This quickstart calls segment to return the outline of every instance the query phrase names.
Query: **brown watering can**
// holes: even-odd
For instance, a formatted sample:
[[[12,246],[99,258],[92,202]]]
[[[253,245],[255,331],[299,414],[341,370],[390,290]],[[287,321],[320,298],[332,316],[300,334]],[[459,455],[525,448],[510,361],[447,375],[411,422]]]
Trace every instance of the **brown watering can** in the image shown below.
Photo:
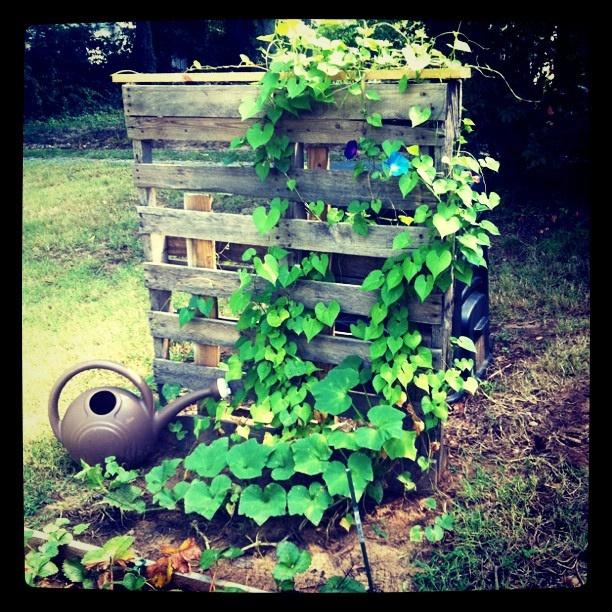
[[[64,373],[54,386],[49,399],[48,412],[51,426],[55,435],[76,461],[84,460],[91,465],[104,462],[105,457],[115,456],[118,462],[133,467],[143,460],[151,450],[162,429],[186,407],[206,397],[223,398],[229,396],[231,392],[225,380],[220,378],[209,386],[180,397],[157,412],[151,390],[140,375],[114,362],[101,360],[80,363]],[[61,421],[58,408],[60,394],[68,381],[81,372],[92,369],[106,369],[120,374],[132,382],[140,392],[141,398],[127,390],[116,387],[97,387],[81,393],[69,406]]]

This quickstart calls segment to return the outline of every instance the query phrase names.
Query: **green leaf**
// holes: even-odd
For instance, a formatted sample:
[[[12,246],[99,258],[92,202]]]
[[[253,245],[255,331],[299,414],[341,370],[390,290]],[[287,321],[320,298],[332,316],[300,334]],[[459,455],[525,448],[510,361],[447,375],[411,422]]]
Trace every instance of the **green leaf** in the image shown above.
[[[245,442],[232,447],[227,454],[227,461],[230,469],[235,476],[242,479],[249,479],[261,476],[264,467],[272,448],[258,443],[256,439],[252,438]]]
[[[403,484],[406,491],[411,491],[416,489],[416,484],[413,482],[411,472],[406,471],[401,473],[401,474],[397,476],[397,480]]]
[[[433,289],[434,283],[434,278],[430,275],[425,275],[421,274],[416,277],[414,284],[414,288],[421,302],[424,302],[425,300],[430,294]]]
[[[452,261],[452,255],[449,249],[445,249],[440,251],[432,250],[428,251],[425,262],[427,267],[432,273],[434,279],[438,277],[439,274],[449,267]]]
[[[354,432],[354,438],[361,448],[366,448],[370,450],[378,451],[381,449],[384,439],[382,434],[376,429],[365,427],[359,427]]]
[[[263,490],[260,486],[252,484],[248,486],[242,491],[239,504],[238,513],[253,519],[258,525],[262,525],[269,518],[273,516],[282,516],[286,514],[286,493],[283,487],[275,483],[270,483]]]
[[[320,302],[315,305],[315,314],[318,320],[325,325],[331,327],[334,323],[337,317],[340,312],[340,306],[338,302],[333,300],[326,306]]]
[[[364,280],[361,286],[361,290],[366,291],[370,291],[378,289],[384,284],[385,280],[385,276],[381,270],[374,270],[368,274]]]
[[[406,458],[407,459],[416,460],[417,450],[415,445],[416,435],[416,431],[402,431],[400,436],[395,437],[388,440],[382,445],[389,458],[394,459]]]
[[[364,492],[368,482],[373,481],[373,475],[371,461],[369,457],[359,452],[355,452],[349,457],[348,466],[351,470],[355,491],[356,499],[359,501]],[[337,460],[329,463],[324,473],[323,478],[328,488],[330,495],[341,495],[350,499],[350,494],[345,465]]]
[[[281,308],[276,310],[270,310],[266,315],[266,320],[271,327],[280,327],[283,321],[289,318],[289,313],[285,308]]]
[[[461,222],[459,218],[455,216],[450,217],[450,219],[445,219],[441,214],[437,213],[433,217],[433,223],[442,238],[446,236],[454,233],[461,229]]]
[[[404,341],[402,337],[397,337],[389,336],[387,339],[387,344],[390,350],[393,355],[398,352],[403,345]]]
[[[308,551],[299,549],[295,544],[286,541],[280,543],[277,548],[277,563],[273,570],[273,576],[277,582],[281,582],[293,579],[297,574],[305,572],[310,567],[312,556]]]
[[[399,286],[402,281],[403,277],[403,272],[401,264],[395,264],[389,271],[386,276],[386,285],[389,290],[391,290]]]
[[[327,435],[327,441],[330,446],[337,449],[359,450],[360,447],[355,439],[354,433],[349,433],[339,430],[335,430]]]
[[[200,559],[199,565],[200,569],[205,570],[209,569],[217,562],[220,557],[220,551],[216,549],[207,549],[202,552]]]
[[[252,218],[258,232],[263,235],[267,234],[270,230],[276,226],[282,214],[278,208],[272,208],[267,214],[265,206],[260,206],[255,209],[253,213]]]
[[[412,240],[411,235],[407,232],[402,233],[397,235],[394,239],[392,245],[392,250],[399,250],[407,248],[411,244]]]
[[[435,524],[447,531],[452,531],[454,528],[454,521],[453,516],[447,513],[445,513],[437,517],[436,516]]]
[[[211,297],[206,298],[198,297],[197,301],[197,305],[198,309],[203,316],[208,317],[210,314],[215,303],[214,299]]]
[[[384,355],[387,349],[387,341],[386,337],[381,337],[370,345],[370,356],[372,360],[378,359]]]
[[[422,107],[420,106],[412,106],[409,110],[409,117],[412,123],[413,128],[425,122],[430,118],[431,114],[431,107],[427,106]]]
[[[469,337],[463,336],[459,336],[456,340],[455,344],[461,348],[470,352],[476,353],[477,351],[473,341]]]
[[[315,408],[320,411],[334,415],[338,415],[349,409],[352,405],[352,400],[347,392],[359,383],[359,376],[356,370],[344,368],[335,368],[327,374],[325,378],[315,383],[311,388],[311,393],[316,398]]]
[[[366,587],[352,578],[345,576],[333,576],[320,588],[319,593],[363,593],[367,592]]]
[[[444,536],[444,532],[442,528],[438,525],[434,525],[430,526],[427,526],[424,531],[426,537],[430,542],[434,543],[438,542],[442,540]]]
[[[413,189],[414,189],[418,182],[418,173],[410,171],[405,174],[401,175],[399,179],[398,185],[404,199]]]
[[[471,49],[467,43],[458,39],[456,37],[452,44],[449,44],[450,47],[456,50],[466,52],[471,52]]]
[[[382,501],[384,492],[383,487],[380,481],[375,482],[371,483],[366,487],[366,494],[374,500],[379,505]],[[388,535],[377,525],[373,524],[373,528],[376,533],[381,537],[388,540]]]
[[[263,263],[260,258],[254,258],[254,269],[257,274],[274,285],[278,279],[279,269],[278,261],[270,254],[266,254]]]
[[[432,167],[418,167],[417,170],[417,174],[428,184],[432,184],[436,176],[436,170]]]
[[[382,117],[380,113],[374,113],[365,118],[367,122],[367,123],[375,127],[382,127]]]
[[[221,555],[224,558],[231,559],[235,559],[240,557],[245,554],[241,548],[232,546],[223,551]]]
[[[145,479],[148,491],[154,494],[159,492],[170,478],[171,478],[175,475],[177,467],[183,460],[179,458],[174,459],[165,459],[160,465],[153,468],[145,475]]]
[[[184,463],[185,469],[191,471],[195,471],[199,476],[211,478],[217,475],[224,469],[227,464],[228,438],[224,437],[214,441],[209,445],[203,444],[199,444],[192,453],[187,456]]]
[[[329,256],[326,254],[320,254],[312,253],[309,259],[315,269],[323,276],[325,276],[329,265]]]
[[[322,434],[312,433],[308,437],[299,439],[293,442],[292,447],[294,466],[295,471],[309,475],[314,475],[322,472],[332,452],[328,445],[325,437]]]
[[[404,93],[407,89],[408,85],[408,79],[406,75],[403,75],[399,81],[398,84],[398,89],[400,93]]]
[[[463,385],[463,389],[467,391],[472,395],[477,391],[478,387],[478,382],[475,378],[471,377],[468,378],[468,379],[464,381]]]
[[[403,144],[401,140],[385,140],[382,144],[382,148],[385,153],[387,157],[390,157],[393,153],[398,151],[402,148]]]
[[[243,121],[250,118],[254,116],[261,110],[261,106],[257,99],[258,98],[250,98],[243,101],[239,106],[239,111],[241,118]]]
[[[137,591],[141,589],[144,585],[146,583],[146,579],[142,576],[131,572],[127,572],[124,576],[122,580],[117,584],[120,584],[129,591]]]
[[[263,160],[256,163],[255,166],[255,171],[257,175],[262,183],[266,179],[269,174],[270,170],[270,164],[268,160]]]
[[[423,204],[416,208],[414,215],[414,223],[419,224],[423,223],[429,215],[429,205]]]
[[[435,510],[437,507],[437,502],[435,498],[429,498],[423,499],[423,502],[422,502],[425,507],[426,508],[430,510]]]
[[[303,318],[303,330],[306,336],[308,343],[319,333],[324,329],[324,325],[315,318],[309,315]]]
[[[295,179],[288,179],[286,183],[287,188],[291,191],[293,191],[296,189],[297,183]]]
[[[192,320],[195,316],[196,312],[195,310],[187,307],[179,308],[178,315],[179,313],[179,326],[182,327]]]
[[[203,482],[197,479],[193,480],[184,497],[185,511],[187,513],[195,512],[203,516],[210,521],[223,503],[231,487],[231,480],[226,474],[220,474],[212,480],[210,486]]]
[[[118,560],[128,560],[134,557],[134,552],[131,548],[135,537],[124,535],[111,538],[101,547],[89,551],[82,557],[82,564],[86,567],[89,565],[95,565],[99,563],[111,563]]]
[[[380,96],[378,92],[374,90],[367,90],[365,93],[365,97],[369,100],[376,101],[380,101]]]
[[[62,571],[65,577],[71,582],[75,583],[79,583],[83,581],[86,576],[86,571],[84,567],[80,561],[76,559],[65,559],[62,565]]]
[[[482,167],[485,167],[495,172],[498,172],[500,166],[499,162],[492,158],[487,156],[483,159],[479,159],[479,162]]]
[[[267,121],[265,124],[255,123],[247,130],[246,135],[247,140],[253,149],[265,145],[272,137],[274,133],[274,125]]]
[[[293,476],[295,472],[295,466],[293,458],[293,454],[289,443],[283,442],[275,445],[267,460],[266,467],[271,468],[271,477],[275,480],[287,480]]]
[[[411,542],[418,543],[422,542],[424,538],[424,534],[423,529],[421,525],[414,525],[410,530],[409,534],[409,538]]]
[[[332,499],[323,485],[317,482],[312,482],[308,489],[302,485],[296,485],[292,487],[287,496],[288,512],[291,515],[303,515],[312,523],[316,526],[318,526],[326,509],[331,505]]]

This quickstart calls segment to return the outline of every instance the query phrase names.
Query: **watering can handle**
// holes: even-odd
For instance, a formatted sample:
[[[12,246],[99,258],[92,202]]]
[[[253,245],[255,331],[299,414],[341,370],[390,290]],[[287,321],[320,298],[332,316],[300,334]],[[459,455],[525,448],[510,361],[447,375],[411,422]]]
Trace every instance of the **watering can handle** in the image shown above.
[[[84,371],[94,369],[106,369],[122,375],[135,385],[139,391],[149,413],[153,417],[155,413],[155,406],[152,392],[142,377],[134,371],[130,370],[119,364],[110,361],[102,360],[94,360],[80,363],[74,366],[64,373],[56,383],[49,398],[48,411],[49,419],[54,433],[61,441],[60,430],[59,405],[59,397],[66,383],[76,375]]]

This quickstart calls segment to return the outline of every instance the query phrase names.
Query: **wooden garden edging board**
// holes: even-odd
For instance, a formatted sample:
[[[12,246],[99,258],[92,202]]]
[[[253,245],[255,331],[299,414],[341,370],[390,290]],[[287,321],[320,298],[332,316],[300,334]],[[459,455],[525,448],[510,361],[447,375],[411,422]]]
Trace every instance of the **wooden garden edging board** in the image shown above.
[[[359,285],[368,272],[381,265],[384,258],[397,253],[392,249],[393,238],[403,232],[411,233],[413,249],[427,242],[427,229],[384,224],[370,226],[368,237],[357,235],[347,223],[332,225],[308,218],[303,205],[286,185],[286,178],[273,172],[261,183],[251,166],[185,162],[154,162],[154,144],[159,143],[170,149],[175,142],[228,142],[244,133],[257,118],[242,122],[238,108],[243,99],[256,95],[260,73],[186,73],[174,75],[113,74],[113,81],[122,83],[126,131],[134,143],[134,177],[142,205],[138,208],[146,249],[145,280],[151,296],[150,326],[155,348],[154,372],[157,384],[178,383],[193,389],[224,373],[214,365],[177,362],[169,359],[169,341],[221,346],[227,353],[238,337],[233,320],[196,318],[182,328],[168,306],[173,292],[180,291],[221,299],[228,298],[237,287],[241,253],[251,245],[260,253],[273,244],[290,250],[298,260],[301,253],[312,251],[329,253],[336,282],[298,281],[286,293],[310,308],[319,302],[339,301],[342,316],[368,316],[377,294],[361,291]],[[279,126],[295,145],[295,157],[291,175],[296,179],[301,197],[308,201],[320,200],[344,208],[352,200],[368,200],[378,196],[383,202],[381,217],[395,215],[395,209],[410,211],[422,204],[437,201],[427,189],[418,187],[404,200],[395,182],[377,182],[373,188],[364,177],[354,180],[351,171],[329,170],[329,146],[366,136],[379,142],[390,137],[421,145],[421,152],[431,155],[438,173],[443,171],[442,156],[449,155],[460,127],[461,79],[470,77],[469,69],[423,70],[420,82],[410,84],[406,93],[400,93],[396,84],[381,81],[398,79],[409,71],[374,71],[366,77],[375,80],[381,100],[372,103],[372,110],[382,114],[383,128],[374,128],[363,121],[359,100],[352,96],[340,96],[337,105],[325,105],[294,119],[282,119]],[[216,212],[214,204],[211,211],[166,209],[156,195],[158,189],[173,189],[203,194],[224,193],[265,201],[278,196],[293,202],[277,227],[264,237],[257,232],[250,216]],[[434,293],[422,304],[415,299],[408,301],[409,319],[421,332],[424,346],[431,347],[434,367],[444,367],[448,357],[453,297],[452,287],[444,294]],[[331,334],[320,334],[309,343],[297,337],[299,355],[320,363],[336,364],[352,353],[369,360],[369,342],[357,340],[348,333],[348,326],[337,323]],[[216,251],[220,268],[198,268],[185,262],[189,241],[208,241]],[[414,129],[409,123],[408,109],[414,104],[431,107],[431,119]],[[255,286],[264,282],[255,278]]]
[[[185,573],[173,572],[172,583],[175,587],[186,589],[190,591],[199,591],[210,592],[212,586],[223,588],[237,588],[249,593],[264,593],[269,592],[263,590],[232,582],[219,579],[213,580],[204,574],[193,572]],[[60,554],[64,557],[76,557],[81,558],[87,553],[100,547],[74,540],[67,544],[60,546]],[[49,541],[47,534],[37,530],[29,530],[33,532],[30,541],[35,547]],[[153,564],[155,561],[144,559],[146,566]]]

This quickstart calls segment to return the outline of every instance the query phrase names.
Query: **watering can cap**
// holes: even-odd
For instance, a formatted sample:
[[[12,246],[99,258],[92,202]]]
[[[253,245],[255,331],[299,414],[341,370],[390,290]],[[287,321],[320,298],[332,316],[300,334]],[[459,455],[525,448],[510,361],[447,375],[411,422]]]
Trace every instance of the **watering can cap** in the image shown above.
[[[231,390],[229,386],[224,378],[218,378],[216,382],[217,382],[217,386],[219,391],[220,398],[223,399],[231,395]]]

